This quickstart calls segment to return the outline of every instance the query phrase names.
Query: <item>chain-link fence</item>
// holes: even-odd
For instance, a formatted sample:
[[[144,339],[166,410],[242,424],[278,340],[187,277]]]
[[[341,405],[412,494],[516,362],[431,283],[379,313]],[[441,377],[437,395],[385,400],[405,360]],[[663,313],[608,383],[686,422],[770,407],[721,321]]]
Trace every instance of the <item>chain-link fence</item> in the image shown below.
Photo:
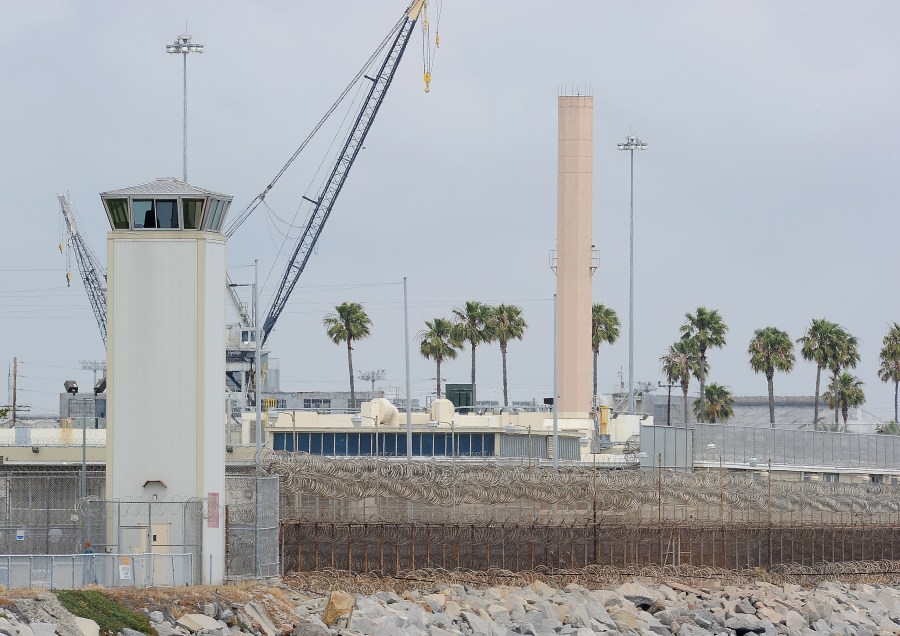
[[[105,587],[181,586],[191,584],[194,580],[193,554],[161,554],[156,552],[139,554],[110,554],[106,553],[59,555],[0,555],[0,584],[7,588],[29,588],[74,589],[89,585],[101,585]]]
[[[274,577],[280,575],[279,509],[280,477],[249,475],[231,475],[226,478],[226,576],[230,579]]]

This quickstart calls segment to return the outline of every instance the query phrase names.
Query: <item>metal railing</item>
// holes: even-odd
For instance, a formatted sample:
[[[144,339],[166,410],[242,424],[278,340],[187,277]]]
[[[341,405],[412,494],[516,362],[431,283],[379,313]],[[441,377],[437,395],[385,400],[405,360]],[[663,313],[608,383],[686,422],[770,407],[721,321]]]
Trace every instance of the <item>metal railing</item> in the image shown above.
[[[900,436],[830,432],[805,430],[730,426],[726,424],[693,424],[694,434],[694,461],[718,462],[720,454],[724,462],[745,464],[754,458],[762,462],[770,460],[773,466],[789,466],[819,468],[857,469],[873,470],[878,469],[893,471],[900,469]],[[708,444],[715,444],[715,450],[708,450]]]
[[[119,554],[99,553],[95,554],[50,555],[0,555],[0,584],[8,588],[28,588],[73,589],[95,584],[107,587],[122,587],[181,586],[194,584],[193,567],[193,555],[189,553],[173,554],[148,553],[134,554]]]

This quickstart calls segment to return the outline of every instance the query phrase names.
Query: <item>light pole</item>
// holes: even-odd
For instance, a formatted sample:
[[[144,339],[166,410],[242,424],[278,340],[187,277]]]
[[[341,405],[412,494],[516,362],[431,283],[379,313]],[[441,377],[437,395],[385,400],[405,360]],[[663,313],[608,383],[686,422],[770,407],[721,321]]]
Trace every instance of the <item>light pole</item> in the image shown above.
[[[296,429],[295,411],[292,410],[288,412],[290,414],[292,422],[292,439],[291,450],[292,454],[296,454],[297,451],[296,446],[297,442]],[[268,413],[269,424],[275,423],[277,425],[278,418],[279,418],[282,412],[274,410],[269,410]]]
[[[454,512],[457,504],[456,487],[457,476],[456,469],[456,457],[455,434],[455,425],[453,419],[449,422],[430,420],[427,424],[428,427],[433,430],[438,428],[440,424],[449,424],[451,431],[451,454],[452,468],[453,500]]]
[[[375,427],[375,431],[374,446],[376,466],[375,477],[375,493],[376,513],[380,516],[380,505],[378,500],[380,481],[380,461],[378,443],[379,423],[377,417],[368,416],[358,414],[351,416],[351,423],[355,426],[361,426],[363,418],[373,420]]]
[[[633,370],[634,330],[633,324],[634,320],[634,205],[633,187],[634,163],[634,150],[643,150],[647,148],[647,144],[643,143],[636,136],[628,135],[624,144],[617,144],[618,150],[630,151],[630,236],[629,303],[629,359],[628,382],[628,405],[629,413],[634,413]]]
[[[181,54],[183,58],[183,180],[187,183],[187,90],[186,67],[186,60],[189,53],[203,53],[204,49],[204,45],[191,42],[192,36],[185,33],[178,36],[172,44],[166,45],[166,52],[170,54]]]

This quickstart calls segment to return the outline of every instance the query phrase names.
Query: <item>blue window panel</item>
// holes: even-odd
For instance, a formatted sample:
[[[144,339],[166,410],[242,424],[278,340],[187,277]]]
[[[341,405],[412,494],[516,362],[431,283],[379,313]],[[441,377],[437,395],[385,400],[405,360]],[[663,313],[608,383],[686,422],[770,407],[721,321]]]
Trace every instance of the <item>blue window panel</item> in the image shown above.
[[[298,433],[298,451],[310,453],[310,433]]]
[[[471,442],[470,446],[472,455],[481,455],[483,450],[483,439],[484,435],[479,433],[472,433],[471,436]]]
[[[347,436],[347,455],[353,456],[357,456],[360,454],[360,450],[359,433],[348,433]]]
[[[281,451],[285,450],[285,445],[286,441],[285,439],[287,435],[286,433],[275,433],[273,436],[273,449],[277,451]]]
[[[406,456],[407,452],[407,442],[406,433],[402,433],[397,435],[397,456]]]
[[[423,456],[433,456],[434,452],[433,447],[433,439],[434,435],[431,433],[422,433],[422,446],[421,451]]]
[[[322,433],[310,433],[310,454],[319,455],[323,454],[322,437]]]
[[[334,455],[334,433],[322,433],[322,455]]]
[[[381,434],[382,440],[383,438],[382,447],[380,453],[383,456],[396,456],[396,434],[393,433]]]
[[[347,441],[348,433],[336,433],[334,437],[335,437],[335,456],[345,456],[348,454],[347,450],[348,446]]]
[[[370,433],[360,433],[360,455],[364,455],[368,456],[373,454],[373,435]]]
[[[413,443],[412,454],[415,456],[422,456],[421,448],[422,440],[421,441],[422,433],[413,433]]]
[[[448,436],[443,433],[436,433],[434,437],[433,454],[436,456],[444,456],[449,453],[448,449],[449,447]]]
[[[495,451],[496,435],[488,433],[484,435],[484,443],[483,447],[484,451],[484,455],[489,456],[495,455]]]
[[[467,433],[457,434],[457,455],[469,455],[471,452],[471,434]]]

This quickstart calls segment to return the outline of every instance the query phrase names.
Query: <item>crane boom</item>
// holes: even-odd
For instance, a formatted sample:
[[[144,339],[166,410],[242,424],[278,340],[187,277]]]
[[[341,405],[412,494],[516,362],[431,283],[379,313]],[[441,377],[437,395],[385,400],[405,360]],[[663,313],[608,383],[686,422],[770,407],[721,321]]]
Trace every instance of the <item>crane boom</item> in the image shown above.
[[[365,76],[371,83],[368,93],[317,200],[313,201],[314,208],[295,248],[261,328],[261,342],[264,343],[285,307],[292,292],[309,259],[350,171],[384,99],[413,31],[417,19],[425,0],[414,0],[407,9],[396,35],[375,77]]]
[[[107,306],[106,271],[100,264],[93,251],[89,248],[79,230],[75,214],[70,201],[68,195],[58,195],[61,211],[67,226],[70,244],[75,254],[78,268],[105,346],[107,335]]]

